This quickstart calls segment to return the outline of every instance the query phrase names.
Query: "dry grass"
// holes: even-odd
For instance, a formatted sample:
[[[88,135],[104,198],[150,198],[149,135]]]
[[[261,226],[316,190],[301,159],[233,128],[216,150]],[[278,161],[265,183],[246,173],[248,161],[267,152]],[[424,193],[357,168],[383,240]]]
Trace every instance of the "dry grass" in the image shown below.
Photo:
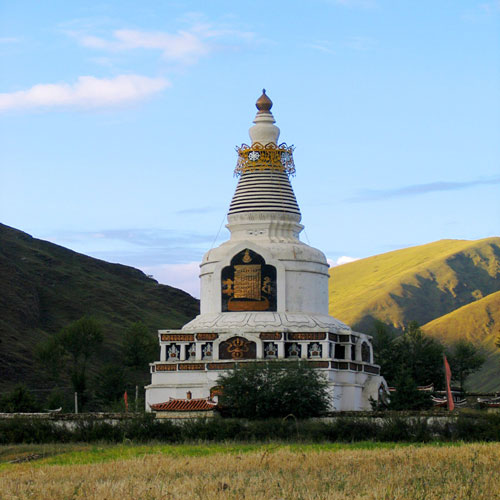
[[[57,465],[28,463],[13,465],[3,469],[0,479],[0,496],[2,500],[34,498],[38,500],[81,499],[117,500],[138,499],[342,499],[426,499],[464,499],[491,500],[500,498],[500,443],[444,447],[429,446],[371,450],[345,449],[330,451],[298,450],[279,445],[241,454],[219,453],[207,456],[189,456],[161,454],[151,454],[127,460],[118,460],[88,465]]]

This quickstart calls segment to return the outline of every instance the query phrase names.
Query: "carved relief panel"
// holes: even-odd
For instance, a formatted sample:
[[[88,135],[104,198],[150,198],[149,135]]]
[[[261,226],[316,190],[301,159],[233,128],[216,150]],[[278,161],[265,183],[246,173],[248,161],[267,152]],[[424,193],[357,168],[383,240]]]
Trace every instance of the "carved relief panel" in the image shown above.
[[[208,342],[202,346],[202,358],[205,360],[212,360],[213,358],[213,344],[212,342]]]
[[[321,358],[322,356],[322,345],[316,342],[313,342],[308,345],[308,357],[311,358]]]
[[[170,344],[167,348],[167,361],[178,361],[180,358],[180,346],[179,346],[175,344]]]
[[[195,343],[191,343],[186,345],[186,360],[194,360],[196,357],[196,345]]]
[[[278,356],[278,347],[276,343],[270,342],[265,342],[264,345],[264,357],[267,359],[276,359]]]
[[[245,249],[234,256],[230,265],[222,269],[221,278],[222,312],[233,311],[277,311],[276,286],[276,267],[266,264],[264,259],[258,254],[249,249]]]
[[[256,359],[256,343],[248,340],[242,337],[234,337],[220,343],[219,348],[219,359],[231,359],[235,360],[252,359]]]
[[[288,358],[296,359],[301,357],[301,347],[298,343],[294,342],[292,343],[286,343],[285,346],[285,357]]]

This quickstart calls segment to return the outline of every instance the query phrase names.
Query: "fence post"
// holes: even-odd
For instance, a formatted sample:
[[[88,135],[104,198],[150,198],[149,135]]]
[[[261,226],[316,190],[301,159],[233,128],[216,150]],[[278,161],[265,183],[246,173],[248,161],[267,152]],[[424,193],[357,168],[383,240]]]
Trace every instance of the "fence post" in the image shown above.
[[[74,394],[75,413],[76,414],[78,414],[78,394],[76,391]]]

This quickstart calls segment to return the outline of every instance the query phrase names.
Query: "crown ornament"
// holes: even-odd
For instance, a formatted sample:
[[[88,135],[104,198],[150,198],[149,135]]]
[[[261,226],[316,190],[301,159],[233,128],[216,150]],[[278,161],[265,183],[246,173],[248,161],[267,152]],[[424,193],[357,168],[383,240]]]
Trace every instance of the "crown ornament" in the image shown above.
[[[294,146],[289,146],[284,143],[278,145],[271,143],[264,145],[258,142],[254,142],[251,146],[244,144],[236,148],[238,155],[237,164],[234,173],[235,176],[239,176],[244,173],[269,170],[282,172],[290,176],[295,176],[295,167],[293,157]]]

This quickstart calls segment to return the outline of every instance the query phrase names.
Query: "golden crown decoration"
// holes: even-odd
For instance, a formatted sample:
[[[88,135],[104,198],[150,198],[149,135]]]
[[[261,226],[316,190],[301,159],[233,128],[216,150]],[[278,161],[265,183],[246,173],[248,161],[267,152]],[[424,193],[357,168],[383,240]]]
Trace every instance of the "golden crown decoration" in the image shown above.
[[[294,146],[288,146],[284,143],[277,145],[273,143],[269,143],[265,145],[257,142],[250,146],[246,144],[236,148],[238,155],[237,165],[234,172],[235,176],[248,172],[271,170],[282,172],[290,176],[295,176],[295,167],[293,159],[293,154]]]

